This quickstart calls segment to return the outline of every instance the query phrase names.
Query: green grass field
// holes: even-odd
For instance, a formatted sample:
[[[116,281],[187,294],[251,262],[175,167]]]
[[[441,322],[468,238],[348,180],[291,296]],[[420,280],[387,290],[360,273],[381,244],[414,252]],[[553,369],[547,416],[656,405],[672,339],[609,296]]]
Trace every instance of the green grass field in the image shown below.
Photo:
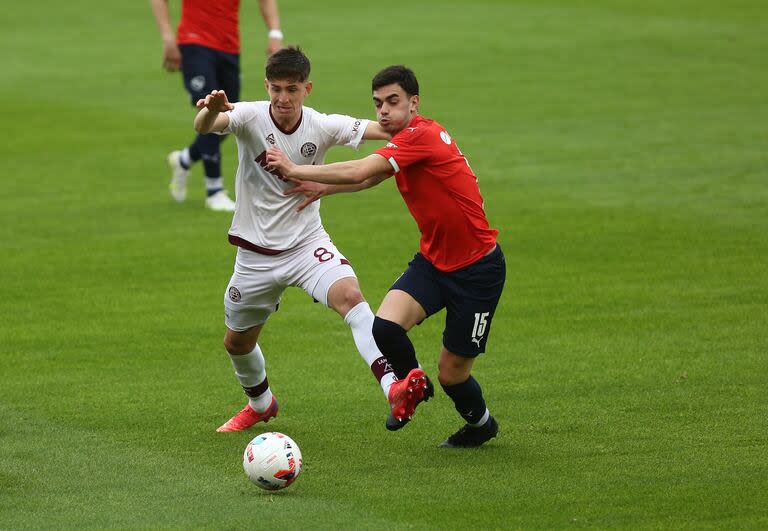
[[[601,528],[768,529],[768,6],[764,1],[496,0],[370,4],[342,0],[282,2],[281,13],[288,42],[301,42],[313,61],[314,92],[306,103],[320,110],[373,118],[369,78],[384,65],[403,62],[415,69],[422,86],[422,113],[445,124],[478,174],[488,214],[508,257],[508,280],[487,351],[474,371],[501,426],[500,436],[478,451],[441,451],[435,446],[462,424],[444,393],[422,407],[408,428],[393,435],[382,428],[387,405],[339,317],[291,289],[260,338],[281,412],[273,422],[247,433],[217,434],[214,429],[245,403],[222,346],[223,298],[235,251],[225,240],[230,217],[204,210],[201,168],[196,166],[188,202],[175,205],[167,193],[166,153],[192,140],[192,114],[179,78],[160,71],[161,47],[148,2],[44,1],[6,9],[0,22],[3,55],[0,238],[0,528],[501,529]],[[418,247],[418,233],[391,180],[371,191],[323,200],[324,225],[354,265],[373,309]],[[246,442],[262,429],[286,432],[301,445],[306,467],[294,487],[268,495],[247,482],[239,462]],[[255,2],[242,2],[244,99],[262,99],[264,31]],[[434,375],[442,326],[440,314],[410,334],[429,374]],[[225,150],[225,181],[231,190],[236,148],[229,140]],[[340,147],[329,160],[356,156]]]

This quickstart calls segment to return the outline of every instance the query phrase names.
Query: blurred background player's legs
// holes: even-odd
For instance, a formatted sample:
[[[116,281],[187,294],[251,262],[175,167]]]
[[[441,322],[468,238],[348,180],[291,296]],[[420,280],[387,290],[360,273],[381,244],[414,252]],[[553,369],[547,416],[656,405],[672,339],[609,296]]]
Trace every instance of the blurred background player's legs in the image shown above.
[[[235,205],[223,188],[221,165],[220,145],[222,137],[215,134],[197,135],[193,142],[186,149],[171,152],[168,156],[168,162],[171,167],[172,175],[169,187],[172,197],[179,202],[185,201],[187,194],[187,183],[191,167],[196,162],[202,159],[205,172],[206,196],[205,204],[208,209],[233,212]],[[192,104],[215,89],[225,90],[230,102],[238,102],[240,89],[239,74],[239,55],[221,52],[197,45],[181,45],[183,78],[185,87],[190,95]]]

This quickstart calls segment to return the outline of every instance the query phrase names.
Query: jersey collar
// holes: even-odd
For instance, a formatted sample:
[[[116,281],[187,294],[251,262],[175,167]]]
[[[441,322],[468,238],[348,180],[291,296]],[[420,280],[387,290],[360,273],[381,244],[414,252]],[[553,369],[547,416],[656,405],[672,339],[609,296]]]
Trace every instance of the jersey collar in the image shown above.
[[[294,127],[289,130],[283,129],[277,121],[274,116],[272,112],[271,103],[269,109],[269,114],[271,119],[273,123],[277,128],[278,130],[284,134],[289,135],[293,134],[299,127],[302,121],[303,117],[303,108],[299,118],[297,122]]]

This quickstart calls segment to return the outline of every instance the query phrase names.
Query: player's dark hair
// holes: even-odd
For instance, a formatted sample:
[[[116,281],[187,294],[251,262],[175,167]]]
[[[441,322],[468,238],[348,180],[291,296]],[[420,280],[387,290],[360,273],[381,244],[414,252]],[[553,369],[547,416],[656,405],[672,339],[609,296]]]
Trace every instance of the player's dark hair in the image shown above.
[[[299,46],[290,46],[273,53],[267,60],[265,71],[265,76],[267,80],[283,80],[302,83],[308,81],[311,67],[309,58],[305,55]]]
[[[375,75],[372,81],[372,92],[384,86],[392,84],[399,84],[409,97],[415,95],[419,95],[419,86],[414,72],[410,69],[403,65],[393,65],[383,69]]]

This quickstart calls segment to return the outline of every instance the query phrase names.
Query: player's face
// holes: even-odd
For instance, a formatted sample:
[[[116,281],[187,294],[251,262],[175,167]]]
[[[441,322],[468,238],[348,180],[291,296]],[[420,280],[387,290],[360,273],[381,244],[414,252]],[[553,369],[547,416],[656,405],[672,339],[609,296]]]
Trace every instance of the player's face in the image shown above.
[[[272,109],[276,119],[289,119],[293,118],[298,119],[305,99],[310,93],[312,89],[312,82],[299,82],[287,80],[265,80],[265,87],[269,95]]]
[[[373,100],[376,108],[378,121],[382,128],[391,134],[395,134],[407,127],[413,117],[417,114],[419,101],[419,95],[409,96],[399,84],[395,83],[379,88],[373,92]]]

